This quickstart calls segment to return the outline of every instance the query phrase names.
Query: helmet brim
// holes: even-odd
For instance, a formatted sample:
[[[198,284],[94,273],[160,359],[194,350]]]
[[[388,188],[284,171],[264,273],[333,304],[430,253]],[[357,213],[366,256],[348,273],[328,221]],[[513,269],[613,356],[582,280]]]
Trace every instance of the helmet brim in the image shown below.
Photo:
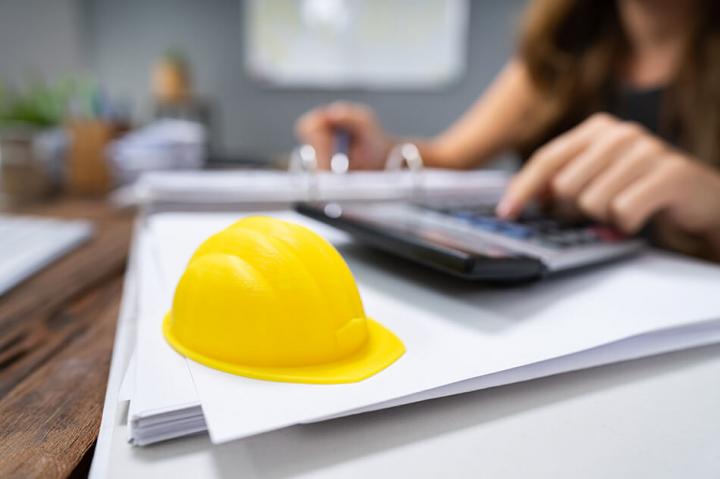
[[[231,363],[213,358],[184,346],[172,333],[169,313],[163,321],[163,333],[170,345],[180,354],[206,366],[232,374],[256,379],[281,382],[317,384],[335,384],[359,382],[378,373],[388,367],[404,354],[405,347],[398,337],[391,331],[372,319],[367,318],[368,339],[365,345],[351,355],[334,362],[300,367],[260,367]]]

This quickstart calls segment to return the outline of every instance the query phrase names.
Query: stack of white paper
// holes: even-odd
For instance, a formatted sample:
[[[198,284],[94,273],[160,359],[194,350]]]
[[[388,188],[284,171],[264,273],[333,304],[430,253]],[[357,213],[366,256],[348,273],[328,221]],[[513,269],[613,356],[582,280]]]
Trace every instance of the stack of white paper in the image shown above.
[[[219,443],[293,425],[500,385],[603,364],[720,341],[720,267],[654,251],[625,262],[532,285],[509,289],[492,289],[453,280],[409,264],[380,257],[353,243],[344,233],[288,212],[274,215],[309,226],[338,246],[357,279],[367,314],[394,331],[406,345],[407,353],[386,370],[360,383],[336,385],[314,385],[268,382],[230,375],[182,358],[166,344],[161,332],[162,317],[169,308],[174,287],[192,252],[206,237],[238,219],[238,215],[216,214],[166,214],[150,217],[138,238],[138,322],[138,341],[134,360],[127,373],[123,395],[129,398],[130,440],[139,446],[208,429],[212,442]]]

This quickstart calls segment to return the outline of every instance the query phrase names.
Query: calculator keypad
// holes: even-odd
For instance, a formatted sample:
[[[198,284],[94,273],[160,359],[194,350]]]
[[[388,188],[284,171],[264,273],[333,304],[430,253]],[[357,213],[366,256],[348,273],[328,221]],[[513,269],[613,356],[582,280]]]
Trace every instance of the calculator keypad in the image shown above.
[[[523,213],[514,221],[503,220],[495,215],[495,205],[466,205],[442,206],[422,205],[422,207],[452,217],[481,230],[504,235],[515,239],[528,241],[544,247],[556,249],[563,249],[600,243],[616,242],[624,239],[623,235],[609,228],[586,222],[565,222],[548,218],[539,211],[531,209]]]

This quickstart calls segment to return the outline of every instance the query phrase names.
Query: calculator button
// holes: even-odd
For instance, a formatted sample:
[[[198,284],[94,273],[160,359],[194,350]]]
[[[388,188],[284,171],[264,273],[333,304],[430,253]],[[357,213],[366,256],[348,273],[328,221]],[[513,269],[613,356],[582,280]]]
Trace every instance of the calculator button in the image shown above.
[[[464,221],[469,222],[473,219],[474,214],[470,211],[461,210],[459,211],[452,211],[451,216]]]
[[[596,233],[590,228],[582,230],[578,233],[582,244],[586,244],[593,243],[597,242],[599,239]]]
[[[485,216],[475,216],[469,221],[474,225],[486,230],[491,231],[498,231],[502,230],[503,225],[502,221],[496,218]]]
[[[601,226],[597,226],[592,228],[597,237],[604,241],[609,242],[615,242],[620,241],[627,238],[626,236],[618,231],[611,228]]]
[[[542,240],[545,244],[553,246],[557,248],[564,248],[572,246],[575,244],[573,238],[564,233],[560,233],[556,234],[550,234],[542,236]]]
[[[515,238],[524,239],[531,237],[534,233],[532,229],[527,227],[520,224],[510,223],[504,223],[499,229],[500,232],[507,235]]]

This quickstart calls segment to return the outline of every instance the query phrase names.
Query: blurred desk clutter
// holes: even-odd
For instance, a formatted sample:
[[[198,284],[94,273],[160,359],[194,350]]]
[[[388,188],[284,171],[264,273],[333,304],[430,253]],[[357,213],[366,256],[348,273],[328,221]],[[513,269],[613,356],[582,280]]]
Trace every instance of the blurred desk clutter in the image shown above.
[[[70,80],[51,82],[33,80],[22,88],[13,88],[6,86],[0,87],[0,177],[2,181],[1,197],[5,204],[19,204],[41,200],[61,190],[75,194],[97,195],[107,192],[112,185],[110,174],[105,157],[105,148],[110,141],[127,130],[126,108],[121,103],[113,104],[99,88],[86,81]]]
[[[207,103],[197,98],[192,89],[190,65],[179,51],[171,51],[158,61],[152,73],[153,112],[150,121],[132,125],[128,103],[112,98],[98,85],[85,77],[51,81],[29,78],[20,88],[0,83],[0,198],[7,204],[31,202],[44,199],[60,191],[75,195],[95,196],[107,194],[114,186],[134,181],[144,171],[201,168],[210,154],[210,110]]]
[[[66,188],[69,193],[84,195],[101,195],[110,191],[113,185],[113,179],[112,172],[106,158],[106,150],[111,142],[128,129],[125,125],[111,121],[96,119],[80,119],[69,121],[67,129],[69,133],[69,146],[67,160]]]
[[[8,205],[29,202],[39,199],[46,198],[58,190],[63,176],[63,157],[67,144],[67,138],[60,129],[38,129],[26,127],[22,128],[15,127],[0,129],[0,204]]]
[[[192,74],[190,64],[181,51],[171,50],[164,55],[155,65],[152,73],[153,115],[154,119],[172,119],[185,120],[203,125],[206,129],[210,131],[211,113],[209,105],[194,93],[192,85]]]
[[[116,182],[120,184],[130,183],[138,179],[143,172],[158,170],[176,170],[199,169],[204,165],[206,158],[206,130],[200,123],[184,120],[174,120],[166,119],[153,122],[146,126],[129,133],[110,144],[107,151],[113,170]]]
[[[90,222],[84,221],[72,221],[21,216],[0,215],[0,297],[12,288],[66,253],[77,247],[92,236],[93,228]]]
[[[32,80],[23,89],[0,85],[0,210],[9,213],[16,213],[25,206],[45,200],[62,190],[76,194],[101,194],[108,191],[111,185],[104,153],[105,144],[125,128],[118,109],[111,108],[99,90],[80,81],[72,80],[50,83]],[[67,221],[4,213],[0,218],[0,295],[4,294],[31,276],[91,238],[94,227],[89,221]]]

